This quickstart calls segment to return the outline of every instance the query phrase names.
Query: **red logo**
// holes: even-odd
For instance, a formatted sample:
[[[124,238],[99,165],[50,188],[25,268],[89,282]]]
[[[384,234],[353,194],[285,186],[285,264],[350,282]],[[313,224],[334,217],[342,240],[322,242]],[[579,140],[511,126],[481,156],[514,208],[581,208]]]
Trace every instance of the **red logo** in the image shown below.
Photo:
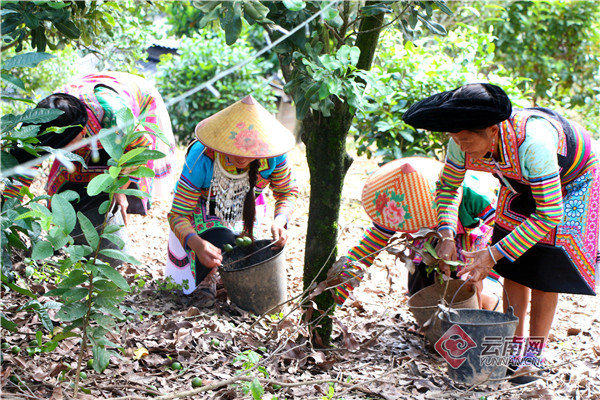
[[[460,367],[467,358],[462,356],[470,349],[477,346],[475,342],[470,337],[459,325],[452,325],[436,343],[434,347],[439,354],[449,363],[451,367],[455,369]]]

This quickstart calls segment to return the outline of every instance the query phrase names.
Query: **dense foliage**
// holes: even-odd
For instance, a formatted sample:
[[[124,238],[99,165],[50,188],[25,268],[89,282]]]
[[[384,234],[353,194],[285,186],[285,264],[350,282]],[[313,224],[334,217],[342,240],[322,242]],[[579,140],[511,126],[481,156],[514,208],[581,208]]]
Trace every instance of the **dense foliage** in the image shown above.
[[[177,55],[167,54],[161,56],[156,77],[156,85],[166,101],[200,85],[227,69],[246,61],[255,49],[244,39],[238,40],[235,45],[229,46],[225,45],[225,34],[221,31],[211,32],[207,30],[181,40]],[[272,68],[272,64],[260,58],[256,58],[239,69],[212,84],[211,90],[204,89],[169,106],[169,111],[176,136],[184,145],[193,138],[194,129],[197,123],[249,94],[272,112],[276,112],[276,97],[269,84],[265,71]]]
[[[526,78],[518,86],[530,96],[532,104],[568,109],[573,108],[587,118],[584,124],[591,128],[600,128],[600,87],[598,79],[600,75],[600,3],[593,1],[519,1],[504,3],[505,9],[495,9],[491,16],[498,19],[490,19],[485,25],[493,25],[496,36],[496,61],[504,66],[512,75]]]
[[[489,81],[501,86],[517,101],[523,97],[514,86],[518,80],[513,80],[501,66],[496,66],[494,60],[494,36],[492,32],[479,32],[477,27],[463,26],[449,32],[447,36],[436,36],[419,39],[412,42],[404,41],[392,32],[388,32],[381,38],[373,72],[387,91],[370,93],[373,106],[358,114],[352,126],[359,154],[383,156],[382,163],[406,156],[419,155],[443,159],[443,153],[447,140],[445,133],[441,132],[434,133],[415,129],[402,121],[402,115],[410,105],[433,93],[450,90],[469,82],[480,81]]]

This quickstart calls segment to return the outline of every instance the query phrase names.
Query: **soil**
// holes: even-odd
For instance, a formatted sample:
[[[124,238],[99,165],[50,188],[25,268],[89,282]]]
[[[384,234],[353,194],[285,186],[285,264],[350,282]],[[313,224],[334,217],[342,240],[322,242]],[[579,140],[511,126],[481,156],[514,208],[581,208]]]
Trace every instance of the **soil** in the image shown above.
[[[600,399],[600,309],[597,297],[561,294],[546,354],[548,369],[538,381],[517,387],[505,381],[469,386],[452,381],[446,372],[448,367],[441,357],[428,349],[406,304],[406,268],[389,254],[380,255],[350,299],[333,313],[334,329],[332,346],[327,348],[312,347],[306,338],[309,334],[296,300],[303,288],[302,273],[310,188],[303,148],[300,144],[289,154],[300,189],[300,198],[294,220],[289,225],[290,240],[285,247],[287,266],[289,302],[280,313],[258,317],[242,310],[231,303],[222,287],[217,291],[217,302],[210,308],[200,308],[201,296],[197,293],[187,296],[165,286],[163,273],[168,233],[167,213],[170,201],[156,201],[147,216],[131,216],[128,226],[132,243],[132,253],[141,265],[123,265],[120,270],[134,288],[121,309],[127,317],[107,339],[123,348],[119,357],[112,356],[108,367],[102,374],[86,368],[87,378],[81,382],[80,399],[142,399],[146,398],[227,399],[241,398],[286,399],[518,399],[534,398],[557,399]],[[78,338],[65,339],[52,353],[14,354],[4,348],[0,378],[3,399],[69,399],[73,397],[74,368],[79,351]],[[376,169],[378,161],[356,156],[345,180],[337,253],[342,253],[357,242],[370,223],[360,204],[361,190],[368,173]],[[20,332],[2,337],[10,347],[17,345],[25,350],[41,325],[33,313],[17,310],[29,300],[15,292],[3,292],[2,304],[5,315],[18,324]],[[44,281],[28,279],[29,288],[40,294],[48,289]],[[270,218],[266,218],[258,237],[269,239]],[[193,377],[202,378],[204,387],[192,388]],[[182,364],[182,370],[171,369],[174,360]],[[93,355],[85,353],[84,364]],[[274,200],[268,197],[270,211]]]

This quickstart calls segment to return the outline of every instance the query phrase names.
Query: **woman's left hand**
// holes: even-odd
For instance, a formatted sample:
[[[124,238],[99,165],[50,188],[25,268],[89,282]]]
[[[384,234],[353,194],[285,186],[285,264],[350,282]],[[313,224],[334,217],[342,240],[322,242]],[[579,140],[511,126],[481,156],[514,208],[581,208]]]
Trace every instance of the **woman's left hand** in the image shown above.
[[[471,261],[458,273],[458,277],[469,274],[471,278],[469,279],[474,282],[479,282],[486,278],[494,266],[495,264],[490,255],[487,249],[472,252],[466,251],[462,252],[466,259]]]
[[[287,241],[288,237],[288,233],[286,228],[287,222],[286,218],[282,215],[278,215],[275,219],[272,225],[271,230],[273,236],[273,240],[275,240],[274,248],[280,248],[284,247]]]

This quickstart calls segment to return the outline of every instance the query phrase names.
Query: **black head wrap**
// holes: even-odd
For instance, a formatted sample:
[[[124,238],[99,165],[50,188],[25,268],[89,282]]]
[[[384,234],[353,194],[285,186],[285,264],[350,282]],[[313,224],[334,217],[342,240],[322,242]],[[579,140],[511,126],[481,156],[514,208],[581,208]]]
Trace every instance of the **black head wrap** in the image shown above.
[[[76,97],[65,93],[54,93],[39,102],[36,108],[50,108],[62,110],[63,114],[53,120],[40,125],[39,132],[37,137],[39,141],[38,146],[47,146],[56,149],[65,147],[80,133],[85,126],[88,120],[87,108],[83,102]],[[36,157],[21,149],[12,149],[11,153],[21,164]],[[75,126],[65,129],[62,133],[52,132],[43,133],[48,127],[64,127],[74,125]],[[37,152],[44,155],[44,151],[40,150]]]
[[[434,131],[455,133],[463,130],[480,129],[494,125],[509,118],[512,111],[512,106],[510,100],[506,94],[500,87],[485,83],[478,83],[463,86],[451,91],[442,92],[431,96],[412,105],[403,116],[403,120],[414,127]]]

